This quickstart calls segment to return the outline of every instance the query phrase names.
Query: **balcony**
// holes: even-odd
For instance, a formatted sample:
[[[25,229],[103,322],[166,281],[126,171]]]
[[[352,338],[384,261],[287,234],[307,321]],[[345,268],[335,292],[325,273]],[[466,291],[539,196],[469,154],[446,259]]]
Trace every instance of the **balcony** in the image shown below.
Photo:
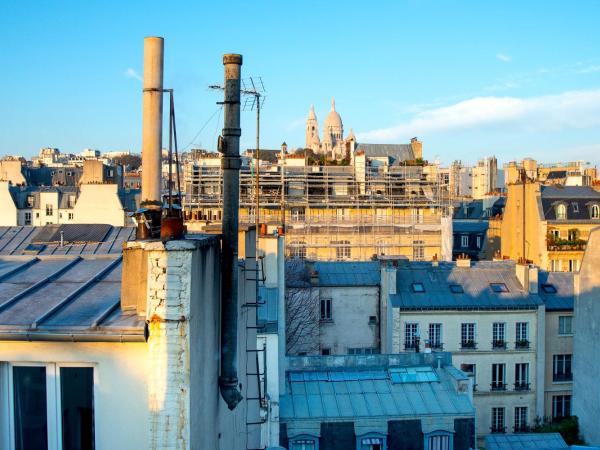
[[[439,342],[433,342],[429,344],[430,348],[435,351],[443,351],[443,343]]]
[[[547,251],[584,251],[587,245],[587,241],[580,239],[568,239],[552,238],[548,238],[547,241]]]
[[[501,433],[506,433],[506,427],[504,426],[492,426],[491,428],[490,426],[491,433],[496,433],[494,434]]]
[[[460,345],[461,349],[461,350],[468,351],[476,350],[477,346],[476,342],[472,340],[463,340]]]
[[[530,343],[528,340],[524,339],[523,339],[515,342],[515,349],[518,350],[528,350],[530,347]]]
[[[526,382],[515,382],[514,386],[514,390],[517,391],[529,391],[530,389],[530,383]]]
[[[506,350],[507,346],[506,341],[502,340],[493,340],[492,343],[492,349],[495,350]]]
[[[491,391],[506,391],[506,383],[498,382],[492,382],[491,385]]]
[[[513,428],[513,432],[516,433],[526,433],[530,432],[530,428],[525,424],[521,425],[515,425]]]

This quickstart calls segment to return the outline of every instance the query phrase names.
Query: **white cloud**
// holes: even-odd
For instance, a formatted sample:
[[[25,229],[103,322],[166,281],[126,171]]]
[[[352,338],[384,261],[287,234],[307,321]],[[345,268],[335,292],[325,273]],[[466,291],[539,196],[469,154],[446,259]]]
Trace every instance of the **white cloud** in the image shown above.
[[[600,70],[600,65],[592,65],[587,67],[576,71],[577,74],[586,74],[590,73],[599,72]]]
[[[507,55],[500,53],[499,52],[496,56],[497,59],[503,62],[509,62],[511,61],[511,57]]]
[[[570,91],[558,94],[526,98],[489,96],[472,98],[447,106],[426,110],[418,113],[408,120],[391,127],[364,132],[357,135],[358,140],[378,142],[391,142],[406,139],[416,135],[423,135],[467,129],[504,128],[508,131],[555,131],[565,129],[580,129],[600,126],[600,89],[595,90]]]
[[[141,81],[143,81],[143,79],[141,75],[134,69],[132,68],[128,68],[124,73],[124,74],[126,77],[135,79]]]

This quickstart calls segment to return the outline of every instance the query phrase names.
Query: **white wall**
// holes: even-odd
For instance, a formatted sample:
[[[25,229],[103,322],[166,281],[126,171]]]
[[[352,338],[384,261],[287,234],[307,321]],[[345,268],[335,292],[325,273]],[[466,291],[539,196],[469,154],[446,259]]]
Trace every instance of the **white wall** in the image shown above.
[[[0,181],[0,226],[17,226],[17,209],[9,190],[9,181]]]
[[[127,226],[127,217],[118,195],[118,186],[115,184],[84,184],[80,186],[80,193],[73,210],[74,216],[73,223],[86,224],[107,224],[115,226]]]
[[[21,362],[50,363],[77,363],[94,365],[94,411],[96,450],[133,449],[147,449],[146,429],[148,417],[147,396],[147,365],[146,361],[147,347],[145,343],[83,343],[61,342],[1,342],[0,347],[0,361],[12,363]],[[3,402],[0,406],[0,416],[6,412],[7,403]],[[0,444],[6,444],[0,437]]]

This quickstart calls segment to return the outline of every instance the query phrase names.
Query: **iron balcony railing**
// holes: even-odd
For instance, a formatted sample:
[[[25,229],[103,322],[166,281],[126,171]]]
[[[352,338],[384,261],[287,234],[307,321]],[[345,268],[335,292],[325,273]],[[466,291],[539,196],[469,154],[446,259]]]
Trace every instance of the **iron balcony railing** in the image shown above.
[[[514,385],[514,390],[517,391],[526,391],[530,390],[530,383],[526,382],[515,382]]]
[[[477,345],[475,341],[471,340],[462,340],[460,346],[461,344],[461,350],[475,350],[477,347]]]
[[[491,390],[494,391],[506,391],[506,383],[498,382],[492,382],[491,385]]]
[[[492,348],[496,350],[505,350],[507,346],[506,341],[502,340],[493,340],[492,343]]]
[[[529,340],[523,339],[515,342],[515,349],[519,349],[521,350],[530,348],[530,344]]]

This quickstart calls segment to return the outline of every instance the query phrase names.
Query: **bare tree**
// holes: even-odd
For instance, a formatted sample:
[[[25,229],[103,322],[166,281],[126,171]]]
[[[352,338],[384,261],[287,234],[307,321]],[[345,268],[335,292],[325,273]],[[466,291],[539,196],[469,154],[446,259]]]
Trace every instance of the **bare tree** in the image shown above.
[[[291,355],[308,354],[317,354],[319,350],[319,300],[318,291],[312,288],[310,281],[310,272],[304,260],[290,260],[286,265],[286,352]]]

